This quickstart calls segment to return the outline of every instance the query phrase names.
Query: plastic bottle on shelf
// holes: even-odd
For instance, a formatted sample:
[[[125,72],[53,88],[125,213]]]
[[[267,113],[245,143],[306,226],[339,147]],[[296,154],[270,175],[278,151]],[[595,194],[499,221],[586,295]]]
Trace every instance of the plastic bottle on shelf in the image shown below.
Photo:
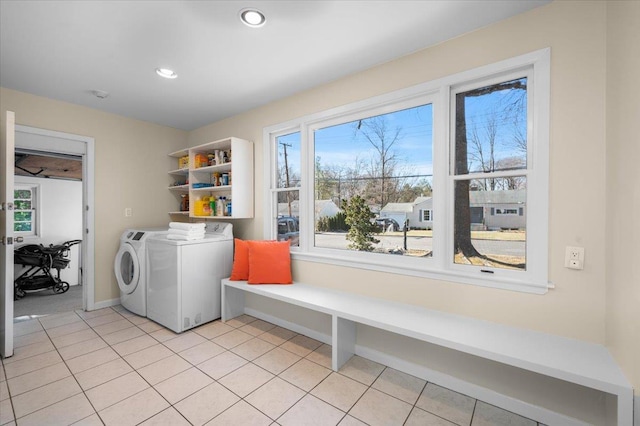
[[[200,197],[197,197],[195,201],[194,208],[194,215],[198,216],[202,216],[204,215],[203,206],[204,208],[204,203]]]
[[[221,198],[223,198],[223,204],[222,208],[223,214],[221,215],[226,216],[227,216],[227,201],[226,196],[225,196]]]
[[[209,205],[210,203],[210,215],[212,216],[216,216],[217,212],[216,207],[216,199],[213,195],[212,197],[211,195]]]
[[[219,197],[216,203],[216,215],[219,216],[224,216],[224,207],[223,198],[221,197]]]
[[[226,215],[228,216],[232,216],[232,203],[230,199],[227,202],[226,211],[227,209]]]
[[[210,204],[210,197],[204,197],[203,200],[202,215],[205,216],[209,216],[211,215]]]

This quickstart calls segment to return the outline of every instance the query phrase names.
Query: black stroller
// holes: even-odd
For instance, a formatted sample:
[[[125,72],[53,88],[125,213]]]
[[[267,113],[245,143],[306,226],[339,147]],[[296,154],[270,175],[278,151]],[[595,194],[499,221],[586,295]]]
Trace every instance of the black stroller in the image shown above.
[[[81,243],[81,240],[71,240],[58,245],[50,245],[48,248],[41,244],[31,244],[22,246],[14,250],[14,264],[25,266],[27,268],[14,282],[14,300],[18,300],[25,296],[27,292],[38,291],[47,289],[51,289],[54,293],[59,294],[66,292],[69,288],[69,283],[65,282],[60,279],[60,270],[66,268],[71,260],[68,257],[70,247],[77,244]],[[52,268],[57,271],[56,276],[52,272]]]

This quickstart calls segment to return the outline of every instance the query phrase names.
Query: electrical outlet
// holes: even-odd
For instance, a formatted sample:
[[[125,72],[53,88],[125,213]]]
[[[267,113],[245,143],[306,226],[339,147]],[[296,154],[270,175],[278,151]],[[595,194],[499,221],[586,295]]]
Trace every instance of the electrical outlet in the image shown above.
[[[576,247],[566,246],[565,263],[565,267],[571,269],[582,270],[584,267],[584,247]]]
[[[125,212],[124,213],[125,217],[131,217],[132,215],[132,208],[125,208]]]

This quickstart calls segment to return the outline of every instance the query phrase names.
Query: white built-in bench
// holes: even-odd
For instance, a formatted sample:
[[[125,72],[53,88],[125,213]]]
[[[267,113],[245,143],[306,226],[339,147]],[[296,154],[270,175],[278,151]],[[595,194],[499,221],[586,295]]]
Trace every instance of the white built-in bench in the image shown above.
[[[249,285],[244,281],[233,281],[222,279],[222,320],[226,321],[245,313],[244,293],[252,293],[330,315],[332,320],[332,368],[336,371],[355,354],[356,340],[356,324],[362,324],[448,348],[600,391],[616,396],[618,425],[631,426],[633,414],[633,389],[606,348],[601,345],[504,325],[391,301],[371,298],[325,288],[298,283],[291,285]]]

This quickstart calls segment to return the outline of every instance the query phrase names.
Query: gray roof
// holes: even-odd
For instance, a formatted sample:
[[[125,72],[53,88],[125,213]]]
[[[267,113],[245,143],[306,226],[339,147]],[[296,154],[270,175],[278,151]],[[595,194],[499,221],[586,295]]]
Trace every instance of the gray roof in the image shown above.
[[[339,212],[340,210],[336,204],[331,200],[315,200],[315,213],[317,214],[327,205],[332,204]],[[282,203],[278,203],[278,215],[288,215],[288,203],[284,202],[280,202]],[[297,216],[299,215],[299,200],[293,200],[291,203],[292,215]]]
[[[429,200],[433,197],[419,196],[414,200],[413,205],[416,205]]]
[[[414,203],[388,203],[382,208],[381,212],[393,212],[408,213],[412,212]]]

